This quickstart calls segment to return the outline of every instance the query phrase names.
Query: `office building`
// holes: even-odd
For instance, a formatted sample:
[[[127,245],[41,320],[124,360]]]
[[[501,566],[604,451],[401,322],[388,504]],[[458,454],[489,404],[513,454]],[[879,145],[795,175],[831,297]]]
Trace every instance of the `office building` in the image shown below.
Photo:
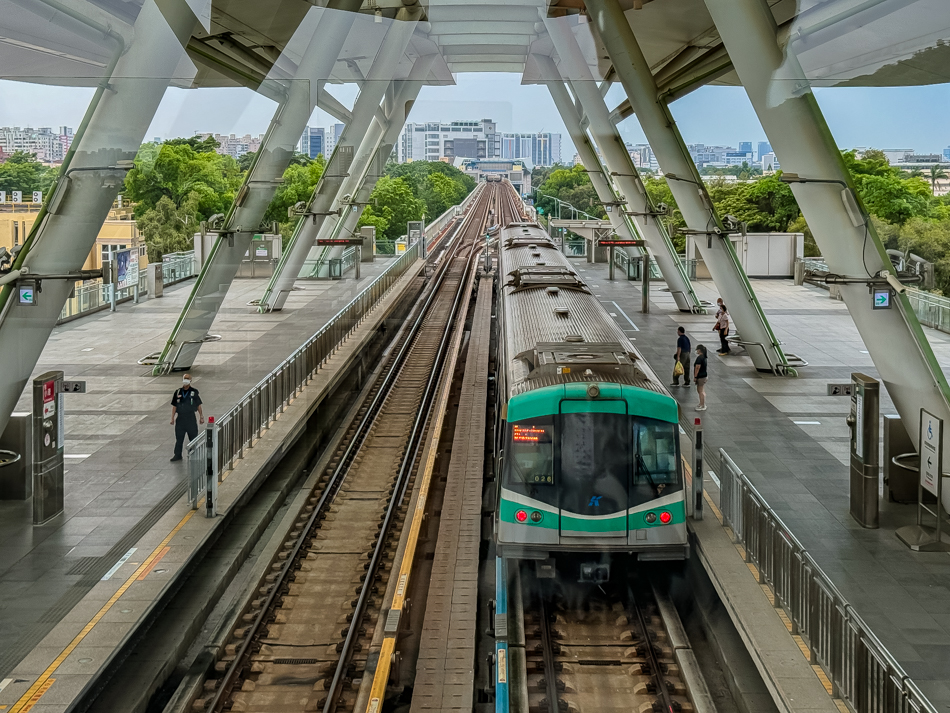
[[[330,153],[326,150],[326,130],[321,127],[306,127],[301,137],[298,150],[312,159],[322,154],[326,156]]]
[[[45,163],[61,163],[69,149],[74,137],[72,128],[62,126],[56,131],[49,127],[36,128],[26,127],[0,127],[0,149],[6,154],[12,154],[18,151],[35,154],[38,161]]]
[[[325,145],[324,154],[327,159],[332,155],[334,149],[342,134],[345,125],[341,123],[336,123],[326,128],[324,135],[324,141]]]
[[[780,169],[780,165],[774,152],[769,152],[762,155],[759,160],[760,167],[764,174],[770,174]]]
[[[772,149],[771,144],[767,141],[760,141],[757,145],[756,157],[760,160],[765,154],[772,153]]]
[[[425,123],[406,123],[398,144],[398,157],[400,162],[424,160],[433,161],[444,160],[452,162],[457,158],[467,158],[476,159],[501,157],[501,137],[498,133],[496,123],[488,118],[480,121],[458,121],[446,123],[433,122]]]
[[[752,141],[746,142],[739,142],[738,147],[738,152],[743,153],[752,154]]]
[[[561,162],[561,135],[557,133],[540,133],[502,133],[500,142],[501,150],[500,157],[506,159],[522,159],[530,161],[533,166],[550,166]]]

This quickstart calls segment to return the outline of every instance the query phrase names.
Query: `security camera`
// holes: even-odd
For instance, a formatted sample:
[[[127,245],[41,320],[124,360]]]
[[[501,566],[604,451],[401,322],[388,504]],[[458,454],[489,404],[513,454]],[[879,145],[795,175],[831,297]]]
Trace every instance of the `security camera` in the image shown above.
[[[350,203],[352,197],[351,194],[345,194],[342,199],[343,204],[344,203]]]
[[[739,221],[734,215],[728,214],[723,217],[723,222],[725,226],[728,230],[734,230],[738,227]]]
[[[306,210],[306,203],[302,201],[296,203],[292,206],[288,208],[288,218],[292,218],[299,215],[303,214]]]
[[[885,269],[881,274],[896,293],[901,294],[906,293],[906,287],[898,279],[895,275]]]
[[[670,215],[670,208],[668,204],[662,202],[656,205],[656,212],[662,215]]]

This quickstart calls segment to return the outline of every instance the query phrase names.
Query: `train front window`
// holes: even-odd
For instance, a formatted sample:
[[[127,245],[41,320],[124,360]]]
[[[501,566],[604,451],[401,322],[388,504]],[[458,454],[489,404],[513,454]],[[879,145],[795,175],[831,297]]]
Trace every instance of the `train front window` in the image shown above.
[[[629,464],[628,416],[621,414],[597,413],[571,413],[561,415],[560,442],[560,507],[574,513],[586,515],[603,515],[625,509]]]
[[[636,506],[662,496],[680,490],[682,486],[678,465],[678,446],[677,425],[651,419],[638,418],[633,422],[634,462],[634,479],[630,494],[630,506]]]
[[[554,485],[554,467],[553,420],[550,416],[542,418],[514,423],[509,426],[509,435],[505,469],[507,476],[506,480],[510,484],[541,485]]]

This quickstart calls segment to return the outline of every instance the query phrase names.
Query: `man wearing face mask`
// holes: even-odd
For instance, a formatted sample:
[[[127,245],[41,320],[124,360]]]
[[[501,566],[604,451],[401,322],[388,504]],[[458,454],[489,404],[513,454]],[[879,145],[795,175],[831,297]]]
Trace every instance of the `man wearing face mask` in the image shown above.
[[[191,387],[191,375],[186,373],[183,378],[183,386],[175,391],[171,403],[172,409],[171,422],[175,427],[176,442],[174,456],[169,460],[173,462],[182,460],[182,452],[185,434],[188,434],[189,442],[198,436],[198,422],[195,415],[196,411],[201,424],[205,423],[201,406],[202,402],[197,389]]]

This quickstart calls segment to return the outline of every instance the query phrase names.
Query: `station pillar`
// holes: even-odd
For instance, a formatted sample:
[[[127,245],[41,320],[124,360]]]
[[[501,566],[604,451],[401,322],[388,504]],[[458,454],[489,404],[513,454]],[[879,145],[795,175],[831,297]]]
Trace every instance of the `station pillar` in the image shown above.
[[[906,294],[894,289],[887,309],[876,308],[869,290],[874,285],[886,285],[881,272],[893,268],[867,212],[861,204],[854,183],[797,58],[793,40],[780,47],[772,13],[766,0],[705,0],[735,68],[777,156],[798,203],[831,272],[856,280],[838,285],[842,297],[875,366],[913,442],[918,442],[920,408],[950,422],[950,388]],[[944,506],[950,511],[950,492],[944,492]]]
[[[654,77],[618,0],[588,0],[586,5],[597,35],[606,48],[616,72],[651,147],[663,171],[690,233],[696,236],[698,246],[715,284],[728,307],[748,354],[757,370],[784,374],[792,371],[748,280],[698,171],[679,132],[671,112],[659,93]]]

